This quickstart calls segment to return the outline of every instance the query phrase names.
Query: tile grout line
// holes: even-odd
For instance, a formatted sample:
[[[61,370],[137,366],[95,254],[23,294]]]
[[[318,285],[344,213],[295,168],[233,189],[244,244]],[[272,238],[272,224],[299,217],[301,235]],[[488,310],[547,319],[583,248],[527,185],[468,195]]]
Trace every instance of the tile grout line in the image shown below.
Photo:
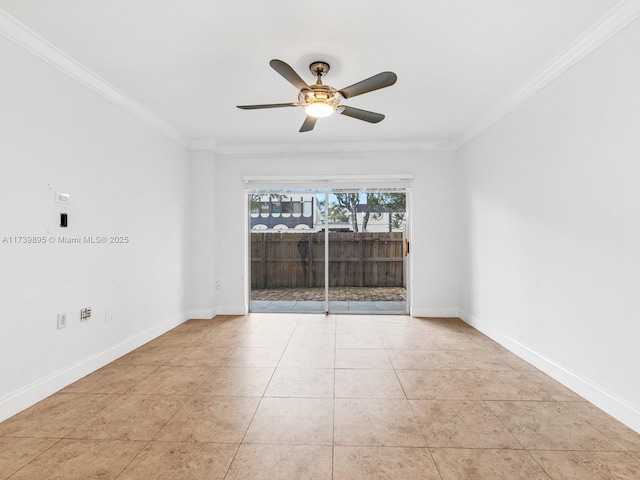
[[[131,461],[126,464],[114,478],[114,480],[117,480],[127,468],[131,465],[140,454],[148,447],[152,440],[148,440],[144,446],[137,452],[131,460]]]
[[[337,339],[337,316],[334,320],[335,327],[333,334],[334,338],[333,347],[333,404],[332,427],[332,447],[331,470],[331,476],[332,480],[334,479],[335,475],[335,449],[336,443],[335,439],[336,425],[336,377]]]
[[[531,453],[532,452],[528,449],[524,449],[530,459],[540,468],[542,472],[550,478],[550,479],[555,480],[553,476],[543,467]]]
[[[46,452],[52,448],[56,445],[61,441],[64,440],[64,437],[60,438],[57,438],[55,442],[30,460],[24,465],[14,472],[8,477],[7,476],[7,480],[9,480],[20,472],[33,462],[40,457]],[[24,437],[27,438],[47,438],[45,437]]]
[[[296,329],[299,322],[297,319],[296,324],[289,335],[289,338],[274,368],[270,378],[265,387],[263,392],[250,420],[249,421],[243,435],[231,460],[224,475],[223,479],[226,479],[237,456],[241,447],[244,443],[246,436],[265,397],[265,394],[271,381],[272,381],[279,364]],[[262,320],[251,332],[252,333],[254,332],[255,328],[263,322]]]
[[[598,430],[598,426],[597,422],[591,420],[587,413],[581,410],[571,408],[570,405],[586,403],[590,403],[583,399],[575,399],[563,400],[564,396],[560,394],[557,395],[553,393],[556,390],[551,389],[547,393],[553,397],[549,399],[527,400],[526,398],[510,399],[508,394],[506,398],[482,398],[482,394],[477,398],[470,399],[464,398],[441,399],[437,398],[425,400],[473,401],[480,403],[490,410],[492,416],[496,418],[501,425],[512,435],[521,448],[513,448],[503,449],[506,451],[523,452],[527,452],[527,458],[532,461],[532,465],[539,467],[543,473],[551,478],[551,474],[546,471],[542,465],[532,454],[536,452],[579,452],[583,453],[596,452],[603,452],[610,453],[615,452],[625,454],[633,459],[640,459],[640,448],[636,450],[621,450],[620,447],[625,448],[623,443],[612,445],[618,448],[614,450],[605,448],[591,449],[576,448],[572,449],[563,449],[525,448],[523,444],[497,415],[488,406],[493,402],[524,403],[542,403],[560,406],[566,405],[571,412],[572,416],[589,426],[593,429]],[[171,360],[170,358],[163,363],[155,365],[147,365],[156,368],[141,378],[124,392],[111,394],[101,394],[103,395],[113,395],[113,399],[110,400],[96,412],[92,414],[90,418],[75,427],[63,437],[59,438],[53,437],[54,442],[13,473],[7,478],[13,478],[47,452],[59,444],[61,440],[83,441],[83,439],[67,439],[65,436],[70,434],[88,422],[107,408],[114,402],[128,395],[133,396],[138,394],[130,392],[139,384],[156,373],[161,368],[168,365]],[[431,447],[427,441],[425,434],[418,421],[417,411],[412,404],[412,400],[423,400],[419,398],[410,399],[407,394],[398,374],[404,369],[397,369],[390,357],[388,353],[394,349],[387,349],[383,342],[382,348],[391,367],[394,371],[395,376],[401,387],[404,397],[410,408],[414,422],[416,422],[427,449],[440,478],[443,478],[438,465],[435,460],[433,451],[438,449],[457,450],[471,450],[484,451],[503,450],[496,447],[491,448],[487,447]],[[228,477],[232,465],[236,458],[264,398],[268,387],[275,375],[276,371],[279,367],[287,349],[291,344],[292,339],[295,334],[297,329],[303,324],[304,315],[300,314],[297,319],[284,348],[280,354],[278,361],[276,363],[270,378],[260,396],[260,400],[258,403],[239,443],[235,445],[235,450],[226,470],[224,474],[224,478]],[[335,466],[336,438],[336,384],[337,378],[336,374],[338,369],[336,363],[338,330],[336,325],[333,334],[333,415],[332,420],[333,432],[331,464],[331,477],[335,478],[334,464]],[[184,406],[190,399],[196,396],[197,389],[190,394],[184,395],[173,395],[186,397],[185,402],[181,405],[146,443],[137,452],[127,464],[117,473],[115,478],[120,478],[125,470],[154,442],[159,433]],[[446,369],[450,371],[469,372],[481,372],[493,375],[494,371],[477,368],[473,370],[464,370]],[[268,321],[267,319],[260,319],[252,328],[250,332],[255,332],[261,325],[265,325]],[[100,394],[83,392],[79,393],[69,392],[61,395],[100,395]],[[379,326],[374,322],[373,324],[376,329],[378,337],[381,341],[382,334]],[[479,351],[484,355],[489,353],[489,348],[482,345]],[[213,367],[212,373],[206,379],[202,381],[200,385],[206,382],[220,367]],[[108,442],[118,439],[97,439],[94,441],[103,442]],[[217,444],[220,442],[194,442],[202,444]],[[406,369],[409,370],[423,370],[432,372],[441,370],[419,369]],[[161,395],[165,396],[174,394],[146,394],[142,393],[139,395]],[[210,332],[219,327],[221,325],[216,325],[206,331]],[[512,367],[512,371],[523,374],[523,372]],[[373,315],[366,315],[371,320],[376,317]],[[389,448],[391,445],[385,446],[383,445],[378,448]],[[225,348],[222,346],[215,346],[216,349]],[[170,443],[173,441],[169,440],[162,443]],[[546,386],[542,382],[539,387]],[[304,444],[296,443],[296,447]],[[183,348],[184,352],[189,346]],[[231,396],[237,398],[244,396]],[[280,445],[278,442],[272,445]],[[291,397],[281,397],[284,398],[293,398]],[[180,340],[184,340],[181,336]]]
[[[261,403],[265,393],[268,386],[268,382],[264,390],[260,400],[249,422],[248,423],[242,438],[237,445],[237,447],[225,472],[223,479],[226,479],[228,475],[232,465],[239,451],[245,436],[250,426]],[[253,333],[256,328],[263,322],[261,320],[257,325],[250,330],[250,333]],[[272,373],[272,378],[274,373]],[[272,380],[270,378],[269,382]],[[275,367],[274,370],[275,373]]]
[[[122,469],[116,476],[114,480],[117,480],[122,474],[154,440],[158,436],[162,430],[182,409],[189,401],[189,399],[195,396],[195,392],[188,395],[172,395],[175,396],[182,396],[186,397],[185,401],[176,410],[158,429],[145,444],[127,464]],[[167,366],[168,362],[174,358],[179,354],[176,354],[158,367],[153,373],[157,372],[162,366]],[[184,348],[181,353],[188,348],[192,346],[198,340],[194,340],[192,343]],[[207,379],[211,377],[217,369],[214,367],[212,372]],[[215,328],[215,326],[207,330],[207,333]],[[201,382],[200,386],[205,383],[206,379]],[[167,396],[167,394],[157,394],[160,395]]]
[[[142,378],[128,389],[123,392],[118,394],[114,393],[110,394],[102,393],[80,392],[71,392],[67,393],[61,392],[56,392],[66,395],[70,394],[83,395],[113,395],[114,397],[111,401],[107,402],[103,407],[92,415],[85,421],[81,423],[71,430],[64,436],[58,439],[52,444],[24,465],[18,470],[10,475],[9,479],[18,473],[34,461],[63,440],[78,441],[78,442],[87,441],[112,441],[115,439],[86,439],[66,438],[79,428],[87,423],[97,415],[106,409],[110,405],[127,394],[127,392],[154,373],[162,366],[166,364],[169,360],[164,363],[159,365],[140,365],[143,366],[156,366],[157,368],[149,373],[148,375]],[[119,477],[122,473],[149,444],[152,440],[148,440],[144,446],[136,454],[127,465],[122,468],[115,478]],[[112,362],[91,373],[95,373],[100,370],[111,365]],[[38,437],[24,437],[27,438],[40,438]],[[117,358],[114,362],[118,360]]]

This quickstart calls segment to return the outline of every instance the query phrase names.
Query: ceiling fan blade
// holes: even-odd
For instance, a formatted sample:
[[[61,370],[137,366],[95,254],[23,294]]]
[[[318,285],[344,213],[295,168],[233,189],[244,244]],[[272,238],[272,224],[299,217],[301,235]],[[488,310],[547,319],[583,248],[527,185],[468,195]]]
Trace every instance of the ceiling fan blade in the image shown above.
[[[247,105],[237,106],[237,108],[248,110],[257,109],[277,108],[284,107],[295,107],[300,105],[297,103],[281,103],[279,104],[271,104],[251,105]]]
[[[300,90],[309,89],[309,86],[302,79],[293,69],[293,68],[286,63],[282,61],[277,59],[270,60],[270,66],[275,70],[283,77],[293,85]]]
[[[316,117],[308,116],[307,116],[304,122],[299,131],[300,132],[305,132],[313,130],[314,127],[317,119]]]
[[[339,92],[345,99],[353,97],[379,89],[393,85],[397,80],[396,74],[392,72],[383,72],[340,90]]]
[[[336,110],[340,113],[347,116],[372,123],[377,123],[381,121],[385,118],[385,115],[369,111],[359,109],[352,107],[345,106],[341,106]]]

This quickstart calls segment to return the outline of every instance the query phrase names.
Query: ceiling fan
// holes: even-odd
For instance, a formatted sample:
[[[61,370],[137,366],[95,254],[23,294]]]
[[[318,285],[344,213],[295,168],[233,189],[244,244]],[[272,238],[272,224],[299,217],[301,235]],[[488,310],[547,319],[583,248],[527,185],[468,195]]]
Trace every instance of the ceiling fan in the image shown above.
[[[310,131],[314,128],[317,118],[327,117],[335,111],[341,114],[354,118],[372,123],[378,123],[386,117],[382,114],[347,106],[341,105],[339,101],[393,85],[398,78],[394,72],[383,72],[342,89],[338,90],[322,83],[322,79],[329,71],[330,67],[328,63],[320,61],[313,62],[308,68],[317,79],[315,84],[309,85],[296,73],[290,65],[278,59],[274,59],[269,62],[271,67],[299,90],[297,102],[287,103],[252,105],[242,105],[236,107],[247,110],[286,107],[303,107],[307,116],[299,131],[304,132]]]

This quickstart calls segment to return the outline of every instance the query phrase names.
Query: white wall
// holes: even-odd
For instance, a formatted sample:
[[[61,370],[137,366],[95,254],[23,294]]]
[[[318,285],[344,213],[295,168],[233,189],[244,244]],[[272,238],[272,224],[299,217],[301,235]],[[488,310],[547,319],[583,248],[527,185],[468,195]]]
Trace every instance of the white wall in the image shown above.
[[[638,380],[640,324],[640,187],[640,148],[638,142],[640,119],[640,64],[637,60],[637,47],[640,43],[640,22],[636,20],[459,152],[462,160],[463,234],[464,244],[461,277],[466,280],[461,297],[461,316],[543,369],[640,432],[640,384]]]
[[[189,292],[189,318],[208,319],[216,315],[215,281],[216,273],[215,235],[215,214],[218,206],[215,200],[216,155],[213,151],[191,151],[191,282]]]
[[[638,287],[640,260],[640,161],[636,139],[640,122],[640,69],[633,46],[640,44],[640,23],[636,21],[459,152],[295,153],[279,155],[222,155],[201,151],[191,153],[1,36],[0,43],[0,75],[0,199],[0,306],[0,420],[7,417],[183,321],[187,317],[208,318],[216,314],[246,312],[246,209],[242,176],[371,175],[412,174],[412,314],[418,316],[454,316],[459,310],[462,317],[640,432],[640,385],[634,368],[640,364]],[[2,242],[5,236],[122,236],[130,238],[127,245],[18,245]],[[69,207],[54,203],[55,190],[72,194]],[[68,328],[56,330],[56,313],[68,313]],[[78,311],[92,306],[94,317],[81,325]],[[69,212],[70,228],[59,228],[59,212]],[[113,320],[105,321],[105,308],[113,311]]]
[[[457,316],[457,294],[447,292],[447,285],[458,281],[458,260],[459,218],[458,165],[453,151],[423,152],[331,153],[286,154],[270,156],[217,155],[217,205],[225,205],[217,210],[217,280],[222,282],[217,308],[218,313],[244,313],[246,308],[245,289],[245,231],[248,214],[245,209],[243,176],[277,176],[354,175],[413,174],[412,190],[412,240],[411,251],[414,278],[413,291],[417,293],[413,300],[412,313],[417,316]]]
[[[185,286],[189,276],[190,168],[188,151],[0,35],[0,133],[0,266],[0,421],[186,319]],[[2,242],[4,236],[128,236],[129,244],[85,245],[70,244],[16,245]],[[54,203],[55,190],[72,195],[69,207]],[[67,312],[68,328],[56,330],[56,313]],[[94,317],[81,325],[79,315],[82,307],[92,307]],[[69,228],[59,228],[59,212],[69,213]],[[113,310],[113,320],[105,321],[106,308]]]

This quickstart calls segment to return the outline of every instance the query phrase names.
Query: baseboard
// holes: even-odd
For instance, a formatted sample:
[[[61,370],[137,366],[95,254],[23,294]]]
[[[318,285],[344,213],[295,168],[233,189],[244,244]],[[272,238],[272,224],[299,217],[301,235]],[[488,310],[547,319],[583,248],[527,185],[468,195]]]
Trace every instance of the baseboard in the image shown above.
[[[458,313],[459,313],[457,308],[444,307],[438,308],[432,308],[412,307],[410,313],[411,317],[434,317],[443,318],[458,317]]]
[[[187,318],[187,314],[183,313],[175,316],[163,323],[129,337],[120,342],[38,380],[23,388],[11,393],[0,399],[0,422],[35,404],[70,384],[91,373],[183,323]]]
[[[640,433],[640,411],[599,386],[588,381],[560,365],[545,357],[492,327],[486,323],[461,309],[458,316],[469,325],[486,335],[509,350],[598,407],[610,415],[639,433]]]
[[[216,307],[217,315],[245,315],[249,312],[247,306],[243,305],[220,305]]]
[[[210,308],[205,308],[193,309],[189,310],[188,315],[189,319],[211,319],[215,317],[217,313],[217,307],[212,307]]]

